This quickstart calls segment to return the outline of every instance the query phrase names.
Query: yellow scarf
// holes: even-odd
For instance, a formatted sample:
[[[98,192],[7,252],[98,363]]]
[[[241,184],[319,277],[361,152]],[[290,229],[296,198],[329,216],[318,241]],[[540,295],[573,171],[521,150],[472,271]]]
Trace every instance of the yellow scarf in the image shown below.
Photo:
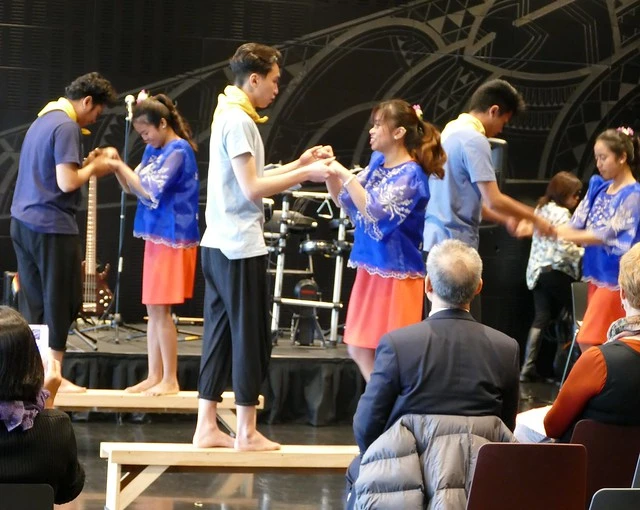
[[[223,93],[218,95],[218,103],[214,112],[213,119],[214,123],[217,116],[233,108],[240,108],[245,112],[257,123],[266,123],[269,117],[265,116],[261,117],[257,112],[244,91],[234,85],[230,85],[225,88]]]
[[[67,114],[74,122],[77,122],[77,115],[73,106],[67,98],[61,97],[56,101],[51,101],[39,112],[37,116],[40,117],[49,112],[57,110],[61,110]],[[90,131],[84,128],[81,128],[82,134],[86,135],[90,135],[92,133]]]
[[[487,135],[485,129],[481,121],[472,115],[467,113],[461,113],[458,118],[450,122],[445,126],[445,130],[451,132],[470,127],[483,135]]]

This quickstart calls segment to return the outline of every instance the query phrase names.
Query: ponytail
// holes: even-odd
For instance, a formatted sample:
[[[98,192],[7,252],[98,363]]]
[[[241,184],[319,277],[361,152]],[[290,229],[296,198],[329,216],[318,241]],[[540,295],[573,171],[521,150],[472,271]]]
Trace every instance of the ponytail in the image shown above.
[[[422,167],[427,175],[434,175],[439,178],[444,178],[444,170],[443,166],[447,158],[446,154],[441,144],[440,133],[433,125],[425,121],[419,120],[417,132],[422,135],[418,146],[414,148],[409,148],[410,153]]]
[[[153,126],[159,127],[161,119],[165,119],[178,136],[188,142],[194,151],[197,151],[197,144],[193,138],[191,129],[187,121],[181,116],[174,103],[166,94],[157,94],[141,101],[134,106],[133,117],[134,120],[144,115]]]

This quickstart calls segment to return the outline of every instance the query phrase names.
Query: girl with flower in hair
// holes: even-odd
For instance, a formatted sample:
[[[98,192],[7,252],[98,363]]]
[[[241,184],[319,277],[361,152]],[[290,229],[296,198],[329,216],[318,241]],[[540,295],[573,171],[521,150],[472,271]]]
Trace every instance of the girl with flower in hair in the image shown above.
[[[586,196],[577,208],[569,225],[558,228],[558,237],[585,246],[582,271],[583,277],[589,284],[587,309],[577,339],[582,351],[605,342],[609,325],[624,316],[619,290],[618,280],[620,259],[640,238],[640,186],[635,177],[640,170],[640,141],[631,128],[607,129],[597,137],[594,147],[596,165],[600,174],[592,176]]]
[[[336,174],[327,179],[327,187],[335,202],[346,210],[355,226],[355,239],[349,262],[357,271],[348,306],[344,337],[349,352],[367,382],[373,369],[375,350],[382,335],[392,330],[421,321],[424,290],[425,266],[422,255],[422,237],[426,207],[429,197],[428,179],[430,175],[441,178],[444,174],[443,165],[447,157],[440,143],[440,133],[434,126],[422,120],[422,109],[397,98],[379,103],[371,113],[370,145],[374,152],[366,169],[356,176],[338,162],[331,163]]]
[[[199,240],[198,213],[199,182],[195,151],[197,147],[187,123],[169,97],[163,94],[146,97],[144,90],[133,110],[133,127],[147,145],[139,166],[134,171],[119,159],[116,169],[116,175],[124,191],[133,193],[139,198],[134,224],[134,236],[145,240],[142,293],[142,302],[147,306],[148,318],[147,340],[149,369],[147,379],[126,389],[130,392],[143,392],[150,395],[172,394],[179,391],[177,376],[177,335],[171,312],[171,305],[182,303],[193,296],[197,251]]]

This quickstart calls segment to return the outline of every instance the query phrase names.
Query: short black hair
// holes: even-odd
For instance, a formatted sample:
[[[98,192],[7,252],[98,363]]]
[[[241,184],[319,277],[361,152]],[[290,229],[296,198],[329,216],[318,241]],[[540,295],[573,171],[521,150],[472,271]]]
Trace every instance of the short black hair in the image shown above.
[[[117,103],[117,95],[115,89],[109,81],[97,72],[91,72],[77,78],[65,88],[65,96],[69,99],[74,100],[81,99],[91,95],[94,104],[113,106]]]
[[[478,88],[473,94],[470,101],[469,111],[481,112],[485,112],[496,104],[500,109],[500,114],[510,113],[516,115],[524,111],[526,107],[523,97],[511,84],[504,80],[500,79],[495,79],[485,83]]]
[[[270,72],[274,64],[279,64],[281,57],[280,51],[273,47],[257,43],[245,43],[238,48],[233,56],[230,60],[230,66],[235,78],[235,85],[242,85],[253,72],[265,77]]]
[[[0,401],[21,401],[35,403],[44,383],[44,370],[42,360],[31,329],[25,319],[15,310],[6,306],[0,306]]]

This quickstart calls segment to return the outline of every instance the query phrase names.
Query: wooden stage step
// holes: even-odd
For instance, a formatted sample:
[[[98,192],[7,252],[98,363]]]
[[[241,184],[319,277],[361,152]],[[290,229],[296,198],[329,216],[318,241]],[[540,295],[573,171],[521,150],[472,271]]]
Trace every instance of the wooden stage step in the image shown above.
[[[117,443],[103,442],[100,448],[100,457],[108,459],[106,501],[105,510],[123,510],[165,471],[220,471],[231,472],[235,471],[252,472],[263,470],[282,470],[308,473],[319,470],[326,470],[344,472],[352,461],[360,452],[356,445],[282,445],[281,450],[256,452],[248,451],[239,451],[228,448],[197,448],[190,444],[180,443]]]
[[[198,400],[197,391],[181,391],[176,394],[169,395],[149,396],[138,393],[128,393],[123,390],[103,389],[89,389],[85,392],[79,393],[58,393],[55,398],[54,407],[65,411],[94,412],[144,412],[167,413],[196,413],[198,408]],[[224,392],[222,396],[223,400],[218,405],[218,415],[220,419],[230,431],[235,433],[237,427],[235,413],[235,398],[233,392]],[[260,395],[258,409],[262,409],[264,405],[264,397]]]

